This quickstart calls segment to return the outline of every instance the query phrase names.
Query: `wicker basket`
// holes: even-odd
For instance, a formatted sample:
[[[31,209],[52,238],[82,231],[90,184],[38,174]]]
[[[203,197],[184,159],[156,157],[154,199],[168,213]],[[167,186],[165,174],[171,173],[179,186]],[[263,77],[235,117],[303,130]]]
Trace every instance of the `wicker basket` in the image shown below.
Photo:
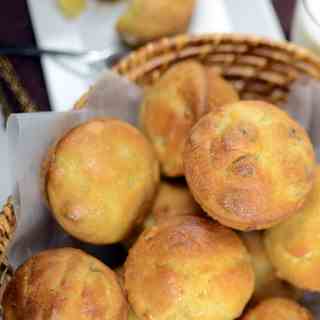
[[[171,38],[166,38],[148,45],[134,52],[124,59],[113,68],[114,71],[143,86],[147,86],[153,83],[173,64],[184,59],[194,58],[206,65],[214,66],[218,72],[234,84],[242,99],[261,99],[281,106],[286,100],[291,83],[300,76],[305,75],[320,79],[320,59],[308,51],[289,43],[280,43],[256,37],[225,34],[213,34],[202,36],[189,36],[185,35]],[[6,249],[15,228],[15,219],[12,207],[9,202],[0,215],[0,260],[5,262]],[[83,95],[74,107],[79,108],[85,106],[87,95]],[[6,283],[5,277],[1,277],[2,281],[2,286]]]

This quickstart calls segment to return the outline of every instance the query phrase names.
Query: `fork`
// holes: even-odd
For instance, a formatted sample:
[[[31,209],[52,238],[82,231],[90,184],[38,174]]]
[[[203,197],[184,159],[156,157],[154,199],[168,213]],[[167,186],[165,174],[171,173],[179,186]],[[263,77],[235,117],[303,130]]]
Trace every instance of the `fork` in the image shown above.
[[[128,54],[128,51],[123,50],[123,51],[116,53],[111,53],[109,49],[95,50],[76,51],[72,50],[63,50],[44,48],[12,46],[10,47],[0,45],[0,55],[11,56],[15,56],[38,57],[44,56],[61,57],[76,60],[80,63],[87,64],[91,66],[94,66],[103,64],[108,67],[112,67],[116,63]]]

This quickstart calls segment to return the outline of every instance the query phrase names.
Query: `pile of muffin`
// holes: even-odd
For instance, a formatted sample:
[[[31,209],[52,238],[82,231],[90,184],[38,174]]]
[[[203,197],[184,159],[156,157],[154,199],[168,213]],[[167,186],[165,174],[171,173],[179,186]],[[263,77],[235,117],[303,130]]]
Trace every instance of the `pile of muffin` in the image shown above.
[[[114,271],[95,258],[77,249],[63,248],[42,252],[31,258],[18,269],[4,294],[3,305],[5,320],[36,319],[90,319],[113,320],[133,319],[144,320],[230,320],[238,318],[245,320],[309,320],[313,317],[306,308],[296,302],[306,291],[320,292],[320,279],[316,273],[320,268],[320,171],[316,167],[314,150],[307,134],[301,126],[286,113],[273,105],[260,101],[241,101],[235,89],[212,69],[192,60],[186,60],[173,66],[151,87],[146,89],[140,112],[141,131],[134,127],[117,119],[97,118],[82,124],[65,133],[50,150],[42,168],[44,194],[54,216],[65,231],[81,241],[98,245],[106,245],[122,242],[130,249],[125,265]]]

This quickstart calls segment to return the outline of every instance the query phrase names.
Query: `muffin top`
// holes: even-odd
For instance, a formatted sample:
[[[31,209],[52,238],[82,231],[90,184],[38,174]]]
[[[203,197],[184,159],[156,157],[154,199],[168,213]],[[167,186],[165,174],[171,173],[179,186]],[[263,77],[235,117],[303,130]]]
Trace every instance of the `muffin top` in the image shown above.
[[[309,311],[295,302],[291,300],[282,298],[273,298],[264,301],[259,304],[255,307],[248,311],[240,320],[301,320],[313,320],[313,317]]]
[[[86,320],[90,319],[127,320],[127,303],[115,273],[97,259],[79,250],[67,248],[45,251],[31,258],[18,269],[5,291],[3,303],[5,320],[39,320],[56,319],[67,320],[71,319]]]
[[[45,184],[48,201],[55,217],[65,230],[77,238],[84,241],[97,244],[105,244],[119,241],[125,237],[136,224],[140,222],[151,207],[159,179],[158,163],[152,147],[146,139],[137,129],[126,123],[113,119],[102,118],[89,121],[67,132],[58,142],[51,153],[45,167]]]
[[[225,225],[242,230],[264,229],[278,223],[288,217],[300,208],[312,187],[315,164],[315,157],[312,145],[304,129],[284,112],[272,105],[261,101],[241,101],[224,107],[219,113],[212,112],[200,119],[192,129],[186,143],[184,158],[185,174],[190,188],[197,201],[207,213]]]
[[[140,320],[147,319],[162,320],[166,319],[189,320],[195,319],[216,320],[233,319],[240,315],[244,307],[252,295],[254,284],[254,277],[249,255],[243,244],[235,233],[217,223],[198,217],[185,216],[172,218],[169,222],[160,224],[147,230],[143,233],[130,251],[125,266],[125,285],[130,303],[134,311]]]
[[[204,67],[198,62],[191,60],[186,60],[170,68],[146,93],[141,106],[140,117],[141,126],[144,132],[154,146],[161,166],[161,171],[165,176],[174,177],[183,175],[183,161],[182,156],[186,138],[191,128],[199,117],[206,111],[207,88],[206,74]]]
[[[161,37],[172,35],[185,32],[187,28],[195,6],[196,0],[163,0],[159,1],[139,0],[133,0],[124,14],[119,19],[116,27],[122,39],[128,44],[134,46],[143,44],[149,41],[157,39]]]
[[[277,271],[278,276],[286,280],[299,288],[320,292],[320,280],[318,276],[318,270],[320,270],[320,258],[319,254],[320,240],[319,236],[320,230],[320,200],[319,196],[320,192],[320,167],[317,166],[314,186],[308,197],[304,206],[292,217],[280,224],[269,230],[265,233],[265,242],[268,253],[272,263]]]

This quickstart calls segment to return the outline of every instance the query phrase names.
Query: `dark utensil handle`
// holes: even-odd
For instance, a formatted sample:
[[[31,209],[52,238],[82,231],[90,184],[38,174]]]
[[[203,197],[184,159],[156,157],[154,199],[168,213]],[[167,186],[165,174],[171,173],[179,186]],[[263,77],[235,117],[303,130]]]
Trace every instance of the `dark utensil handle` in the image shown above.
[[[45,55],[62,56],[77,57],[81,55],[82,54],[81,52],[71,51],[56,50],[48,49],[41,49],[34,47],[9,47],[1,46],[0,44],[0,55],[11,56],[20,56],[39,57]]]

